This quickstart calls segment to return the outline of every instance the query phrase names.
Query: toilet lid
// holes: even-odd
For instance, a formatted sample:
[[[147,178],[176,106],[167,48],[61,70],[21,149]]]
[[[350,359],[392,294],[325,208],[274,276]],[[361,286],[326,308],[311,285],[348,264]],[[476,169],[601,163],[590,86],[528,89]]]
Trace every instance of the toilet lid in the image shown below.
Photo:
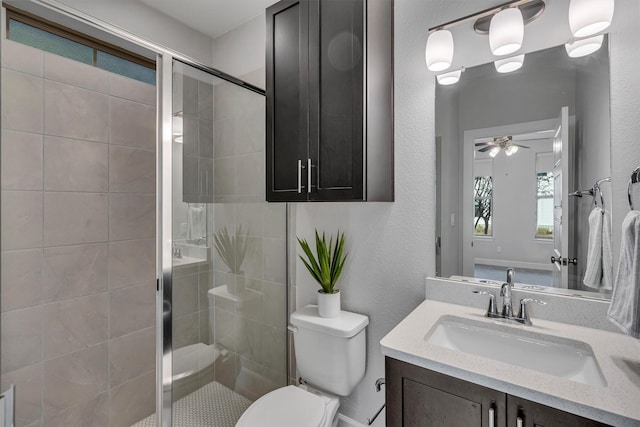
[[[254,402],[244,413],[235,427],[319,427],[325,415],[325,400],[318,396],[295,386],[291,385],[273,391],[263,396]]]

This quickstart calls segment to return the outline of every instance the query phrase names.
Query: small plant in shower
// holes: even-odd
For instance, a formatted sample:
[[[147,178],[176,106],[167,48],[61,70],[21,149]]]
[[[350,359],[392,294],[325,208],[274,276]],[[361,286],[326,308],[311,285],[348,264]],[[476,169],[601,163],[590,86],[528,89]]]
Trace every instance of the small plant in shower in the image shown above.
[[[237,274],[241,274],[241,266],[247,253],[247,239],[245,233],[242,232],[242,226],[237,227],[234,235],[230,235],[226,227],[219,230],[215,233],[214,239],[215,247],[222,260],[229,269],[231,273]]]
[[[325,317],[335,317],[339,315],[340,311],[340,304],[339,289],[335,288],[337,282],[342,272],[347,256],[344,252],[345,238],[344,233],[337,232],[335,239],[331,235],[328,245],[323,231],[321,238],[317,230],[315,230],[315,255],[306,239],[297,239],[306,257],[298,255],[311,275],[320,285],[318,303],[320,316]]]

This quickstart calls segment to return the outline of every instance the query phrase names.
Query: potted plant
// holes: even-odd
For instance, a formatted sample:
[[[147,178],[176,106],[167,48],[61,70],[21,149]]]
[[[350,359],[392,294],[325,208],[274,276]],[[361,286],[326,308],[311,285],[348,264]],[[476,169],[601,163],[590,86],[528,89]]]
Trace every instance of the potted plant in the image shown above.
[[[335,239],[335,246],[333,236],[327,244],[324,232],[320,238],[317,230],[315,230],[316,253],[314,254],[306,240],[298,238],[299,243],[306,256],[306,260],[302,255],[298,255],[313,278],[320,284],[321,288],[318,292],[318,307],[319,315],[326,318],[337,317],[340,313],[340,292],[335,286],[342,272],[347,255],[343,253],[345,241],[344,233],[337,232]]]
[[[233,294],[244,291],[244,274],[241,267],[246,255],[247,249],[247,240],[245,235],[243,234],[241,226],[236,228],[236,235],[229,235],[226,227],[217,231],[214,236],[214,244],[216,249],[222,260],[229,269],[227,286],[229,292]]]

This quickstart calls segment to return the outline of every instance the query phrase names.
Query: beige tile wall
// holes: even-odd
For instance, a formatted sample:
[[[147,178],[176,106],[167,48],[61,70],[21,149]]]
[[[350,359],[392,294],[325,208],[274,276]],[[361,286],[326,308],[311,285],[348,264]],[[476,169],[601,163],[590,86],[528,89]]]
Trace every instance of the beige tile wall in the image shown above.
[[[128,426],[153,412],[155,408],[155,87],[9,41],[2,40],[2,85],[1,186],[2,190],[1,257],[1,322],[0,387],[16,384],[16,412],[17,426]]]

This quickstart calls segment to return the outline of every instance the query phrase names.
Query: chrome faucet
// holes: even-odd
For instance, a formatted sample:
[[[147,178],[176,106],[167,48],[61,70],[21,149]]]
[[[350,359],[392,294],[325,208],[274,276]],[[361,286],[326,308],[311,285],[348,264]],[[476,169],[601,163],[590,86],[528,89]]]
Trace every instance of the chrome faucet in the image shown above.
[[[506,318],[513,318],[513,311],[511,297],[511,291],[513,284],[514,276],[515,272],[513,268],[507,268],[507,282],[503,283],[501,289],[500,295],[503,299],[502,316]]]
[[[488,295],[490,299],[489,302],[489,306],[485,315],[487,317],[514,321],[526,325],[532,325],[526,305],[532,302],[542,305],[546,305],[546,302],[531,298],[524,298],[520,300],[520,308],[517,315],[513,315],[512,298],[511,292],[513,285],[515,272],[513,268],[507,268],[507,282],[502,283],[500,295],[503,299],[503,304],[502,311],[498,314],[495,303],[495,295],[487,291],[473,290],[472,292],[477,294]]]
[[[173,258],[177,258],[178,259],[182,258],[182,250],[174,243],[176,242],[172,242],[172,254]]]

